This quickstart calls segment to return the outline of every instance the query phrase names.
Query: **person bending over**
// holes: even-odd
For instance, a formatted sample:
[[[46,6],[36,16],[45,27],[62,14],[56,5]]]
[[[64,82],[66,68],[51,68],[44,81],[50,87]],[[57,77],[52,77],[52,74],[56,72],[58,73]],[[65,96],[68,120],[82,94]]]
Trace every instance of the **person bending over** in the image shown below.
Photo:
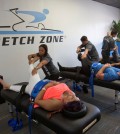
[[[99,62],[99,56],[97,51],[94,45],[90,42],[86,36],[82,36],[81,39],[82,44],[79,46],[78,47],[76,51],[76,52],[78,55],[78,59],[81,61],[84,74],[89,75],[90,73],[90,68],[91,64],[95,62]],[[83,53],[84,54],[81,53],[82,51]]]
[[[111,59],[113,62],[117,62],[115,63],[119,62],[119,57],[117,49],[118,49],[116,45],[115,44],[115,40],[112,38],[116,37],[117,33],[117,31],[111,31],[110,36],[109,34],[103,38],[102,53],[101,51],[102,57],[102,62],[103,64],[107,63],[111,63]],[[112,52],[112,60],[110,57],[110,52]]]
[[[51,81],[46,79],[47,80],[41,80],[38,73],[32,75],[32,71],[34,68],[33,64],[30,64],[30,79],[28,85],[26,87],[25,92],[31,96],[33,96],[36,91],[39,91],[35,99],[35,104],[37,104],[42,108],[49,111],[55,111],[60,110],[68,105],[71,106],[72,104],[71,111],[78,111],[82,108],[81,105],[80,99],[77,97],[76,97],[75,93],[70,90],[68,86],[64,83],[60,83],[55,81]],[[4,86],[2,87],[7,90],[8,89],[18,92],[20,92],[20,90],[22,86],[18,85],[11,85],[5,82],[4,80],[0,79],[0,83]],[[74,103],[74,107],[73,105]]]
[[[116,63],[110,64],[109,63],[105,64],[98,63],[94,66],[93,66],[95,77],[101,80],[109,81],[118,80],[120,79],[120,69],[113,66],[120,66],[120,63]]]
[[[30,63],[32,61],[33,63],[39,60],[40,62],[37,66],[33,68],[32,72],[33,76],[41,67],[46,76],[45,79],[48,79],[55,80],[59,78],[59,72],[58,70],[53,63],[52,59],[48,53],[48,49],[47,45],[43,44],[39,46],[39,52],[37,53],[28,55],[28,59]]]

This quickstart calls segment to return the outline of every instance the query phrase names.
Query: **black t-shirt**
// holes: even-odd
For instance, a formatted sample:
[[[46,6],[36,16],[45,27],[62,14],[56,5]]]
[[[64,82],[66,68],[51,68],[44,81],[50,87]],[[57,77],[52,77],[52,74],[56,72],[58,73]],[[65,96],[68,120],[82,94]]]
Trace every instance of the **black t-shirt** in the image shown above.
[[[43,70],[46,76],[48,76],[59,73],[58,69],[57,69],[53,63],[52,59],[48,53],[46,56],[43,56],[41,57],[38,52],[37,55],[39,58],[40,56],[40,63],[42,60],[46,60],[48,63],[42,67]]]
[[[112,50],[115,46],[115,39],[114,41],[113,37],[109,36],[105,36],[103,39],[103,43],[102,50],[104,51],[108,51]]]
[[[89,42],[85,45],[82,44],[80,47],[81,48],[85,47],[83,48],[88,49],[88,55],[92,62],[93,61],[99,61],[99,55],[94,45],[89,41],[87,41]]]

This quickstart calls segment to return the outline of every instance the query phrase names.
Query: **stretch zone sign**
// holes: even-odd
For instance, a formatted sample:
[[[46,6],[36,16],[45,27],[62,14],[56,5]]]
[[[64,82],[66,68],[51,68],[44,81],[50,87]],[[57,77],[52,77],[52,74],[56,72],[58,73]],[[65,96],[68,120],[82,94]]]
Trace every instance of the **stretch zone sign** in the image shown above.
[[[64,38],[63,33],[64,32],[60,30],[50,29],[46,28],[44,24],[40,22],[42,21],[42,22],[46,20],[46,15],[49,14],[49,10],[48,9],[44,9],[43,12],[31,11],[24,11],[17,9],[19,8],[15,8],[13,9],[9,9],[9,12],[13,14],[17,17],[17,20],[20,19],[20,21],[15,23],[11,25],[0,25],[0,42],[2,45],[3,46],[15,45],[19,44],[22,45],[40,43],[59,43],[63,42]],[[21,29],[21,24],[24,24],[24,22],[26,22],[22,17],[23,14],[29,16],[33,16],[34,18],[33,20],[23,27],[25,28],[23,29]],[[37,22],[37,27],[36,25]]]
[[[15,45],[20,44],[20,45],[31,44],[35,44],[35,42],[38,42],[34,40],[36,40],[35,36],[24,36],[22,37],[4,37],[1,39],[0,40],[0,44],[1,42],[2,46],[9,46],[11,43],[11,45]],[[64,36],[40,36],[39,39],[39,43],[50,43],[63,42],[63,40]],[[38,40],[38,38],[36,39]]]

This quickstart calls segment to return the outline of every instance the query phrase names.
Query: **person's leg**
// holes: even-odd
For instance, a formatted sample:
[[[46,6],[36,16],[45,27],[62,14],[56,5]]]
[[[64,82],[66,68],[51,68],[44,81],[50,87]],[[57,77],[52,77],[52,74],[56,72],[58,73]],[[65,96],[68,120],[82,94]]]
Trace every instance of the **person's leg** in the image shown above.
[[[34,67],[33,64],[30,64],[29,71],[30,73],[30,77],[29,82],[25,90],[26,93],[31,94],[31,92],[33,89],[33,88],[37,83],[38,82],[40,81],[40,78],[38,73],[34,75],[31,74],[33,73],[31,73]],[[4,89],[8,89],[12,90],[16,92],[20,92],[22,85],[11,85],[5,82],[4,80],[0,79],[0,83],[2,84]]]
[[[77,58],[78,58],[79,61],[81,61],[82,54],[80,53],[79,53]]]
[[[11,85],[6,82],[2,79],[0,77],[0,83],[3,87],[3,89],[9,89]]]
[[[29,94],[30,96],[31,94],[31,93],[35,85],[41,80],[39,74],[38,73],[34,75],[32,75],[32,71],[34,67],[33,64],[30,64],[29,69],[30,77],[29,82],[25,90],[25,92]]]
[[[55,73],[57,74],[53,74],[49,76],[47,76],[43,79],[55,80],[59,80],[58,79],[60,75],[59,73]]]
[[[81,68],[82,73],[88,76],[90,75],[90,69],[92,62],[93,61],[91,61],[87,58],[83,58],[85,59],[81,59],[82,69]]]
[[[2,84],[4,90],[5,89],[9,89],[16,92],[19,92],[22,86],[20,85],[13,85],[9,84],[3,80],[1,78],[0,80],[0,84]]]
[[[31,65],[30,63],[29,68],[30,77],[28,85],[26,87],[25,92],[30,95],[31,95],[31,91],[32,93],[33,88],[37,83],[38,82],[40,81],[40,78],[38,73],[34,75],[32,75],[32,71],[34,67],[32,63]],[[11,90],[18,92],[21,90],[22,85],[11,85],[10,87],[10,91]]]
[[[116,50],[112,53],[113,59],[113,61],[117,63],[118,61],[119,63],[119,58],[117,50]]]
[[[65,67],[62,66],[58,63],[57,63],[60,71],[64,71],[73,72],[77,72],[77,69],[79,68],[80,69],[82,67]]]
[[[110,56],[109,52],[103,51],[102,51],[101,55],[102,53],[102,62],[103,64],[110,63]]]

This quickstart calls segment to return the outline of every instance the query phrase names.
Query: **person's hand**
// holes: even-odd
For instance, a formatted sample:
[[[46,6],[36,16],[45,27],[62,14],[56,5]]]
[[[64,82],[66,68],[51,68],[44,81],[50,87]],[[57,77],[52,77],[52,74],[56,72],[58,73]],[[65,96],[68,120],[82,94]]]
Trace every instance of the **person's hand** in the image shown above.
[[[28,60],[31,60],[31,56],[29,54],[28,56]]]
[[[112,66],[108,63],[103,66],[106,68],[110,67]]]
[[[85,59],[87,56],[88,55],[84,54],[81,56],[81,59]]]
[[[37,73],[37,69],[35,67],[32,71],[32,75],[38,74]]]
[[[48,88],[53,86],[55,85],[51,82],[50,82],[44,86],[47,90]]]
[[[47,88],[60,84],[58,83],[60,82],[52,81],[47,84],[45,86],[46,90]]]
[[[120,72],[118,72],[117,73],[120,77]]]
[[[79,46],[76,51],[76,53],[79,53],[81,50]]]
[[[118,50],[118,46],[115,46],[113,49],[113,51]]]
[[[34,61],[32,57],[29,61],[28,59],[29,63],[29,65],[32,64],[34,64]]]

